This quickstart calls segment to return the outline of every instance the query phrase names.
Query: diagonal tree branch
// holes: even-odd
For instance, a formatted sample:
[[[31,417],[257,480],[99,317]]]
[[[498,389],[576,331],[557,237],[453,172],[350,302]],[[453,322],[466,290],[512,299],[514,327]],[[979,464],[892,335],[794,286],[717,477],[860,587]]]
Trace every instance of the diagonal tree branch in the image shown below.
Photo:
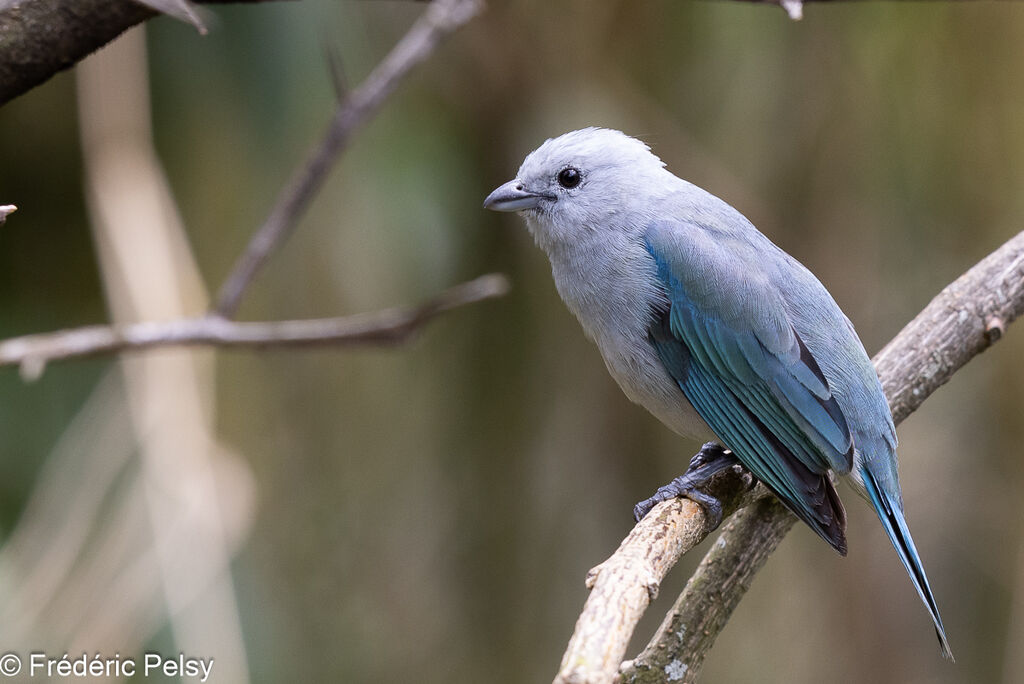
[[[291,233],[354,131],[372,116],[405,75],[433,52],[440,40],[470,20],[482,7],[480,0],[434,0],[408,32],[376,68],[338,107],[324,137],[282,192],[270,214],[254,235],[220,290],[215,308],[219,315],[229,318],[235,314],[245,290],[271,254]]]
[[[196,318],[137,323],[117,326],[99,325],[42,334],[36,334],[0,341],[0,365],[20,365],[29,378],[39,374],[47,362],[157,347],[197,345],[248,347],[381,344],[403,342],[440,314],[470,304],[504,295],[509,289],[508,279],[498,274],[489,274],[450,288],[419,306],[388,309],[345,317],[267,322],[237,322],[212,315]]]
[[[757,572],[796,519],[771,496],[744,495],[740,476],[728,473],[720,477],[733,480],[734,494],[722,503],[734,509],[753,500],[754,504],[741,509],[724,527],[719,540],[706,555],[650,643],[635,659],[620,664],[637,621],[669,568],[707,533],[692,534],[691,529],[706,530],[704,510],[688,501],[676,499],[658,504],[636,528],[611,558],[588,575],[588,585],[593,587],[554,682],[568,684],[611,682],[618,674],[623,682],[695,682],[699,676],[705,656]],[[967,362],[997,341],[1010,323],[1024,313],[1024,231],[1015,236],[939,293],[873,360],[898,424]],[[646,551],[633,546],[656,538],[664,554],[654,573],[614,583],[595,594],[605,567],[612,567],[626,556],[642,557]],[[625,627],[599,624],[607,606],[628,605],[630,600],[639,600],[640,608],[630,608],[631,623]],[[638,582],[646,589],[641,595],[635,590]]]

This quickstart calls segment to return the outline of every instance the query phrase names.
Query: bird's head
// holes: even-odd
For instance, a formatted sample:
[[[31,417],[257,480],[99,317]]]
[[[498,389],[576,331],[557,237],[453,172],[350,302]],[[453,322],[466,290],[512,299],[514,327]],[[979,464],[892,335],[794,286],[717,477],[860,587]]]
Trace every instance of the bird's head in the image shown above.
[[[527,156],[520,168],[516,178],[495,189],[485,200],[484,207],[491,210],[522,212],[534,237],[546,250],[560,243],[580,240],[586,234],[616,226],[634,225],[655,199],[671,191],[673,176],[664,169],[664,163],[641,141],[616,130],[600,128],[585,128],[548,140]]]

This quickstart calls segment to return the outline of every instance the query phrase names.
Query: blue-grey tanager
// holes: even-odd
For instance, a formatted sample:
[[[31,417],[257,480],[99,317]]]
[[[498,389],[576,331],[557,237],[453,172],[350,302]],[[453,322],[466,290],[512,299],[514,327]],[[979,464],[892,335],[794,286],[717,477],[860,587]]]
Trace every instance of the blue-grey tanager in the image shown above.
[[[694,472],[707,474],[740,461],[791,510],[842,554],[846,553],[845,512],[829,474],[848,475],[853,487],[872,504],[930,614],[944,655],[951,657],[939,612],[904,516],[897,471],[895,427],[879,379],[853,327],[823,285],[801,264],[774,244],[729,204],[672,174],[644,143],[612,129],[588,128],[550,139],[526,157],[515,179],[497,188],[484,202],[486,209],[521,212],[537,244],[548,254],[558,292],[600,350],[608,369],[627,396],[681,435],[713,439],[694,460],[688,473],[636,508],[639,518],[658,500],[682,494],[709,503],[695,488]],[[720,507],[709,505],[709,517],[720,519]]]

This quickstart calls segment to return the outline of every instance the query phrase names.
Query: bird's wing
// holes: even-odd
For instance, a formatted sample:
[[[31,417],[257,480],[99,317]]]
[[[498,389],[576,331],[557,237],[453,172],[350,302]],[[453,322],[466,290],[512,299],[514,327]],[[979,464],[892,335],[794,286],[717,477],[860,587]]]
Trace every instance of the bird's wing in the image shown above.
[[[657,314],[648,335],[667,369],[696,410],[735,455],[797,515],[840,552],[845,554],[845,513],[827,473],[830,468],[845,474],[852,467],[853,442],[848,424],[818,364],[791,323],[783,299],[754,258],[771,259],[772,255],[751,253],[748,247],[729,243],[694,224],[667,222],[652,225],[645,234],[646,246],[653,257],[669,306]]]

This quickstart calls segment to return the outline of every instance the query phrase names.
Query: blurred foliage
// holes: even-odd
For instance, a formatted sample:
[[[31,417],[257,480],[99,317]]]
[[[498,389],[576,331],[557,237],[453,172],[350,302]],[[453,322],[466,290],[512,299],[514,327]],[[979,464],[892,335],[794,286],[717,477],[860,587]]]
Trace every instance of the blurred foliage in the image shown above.
[[[552,676],[583,601],[585,570],[607,557],[630,527],[630,506],[681,471],[697,445],[675,437],[621,395],[555,293],[544,258],[514,217],[483,212],[479,204],[543,138],[591,124],[619,128],[647,140],[674,172],[722,196],[820,276],[855,323],[872,354],[940,289],[1024,225],[1024,5],[1016,3],[832,3],[809,6],[798,24],[776,8],[739,3],[516,0],[493,5],[416,71],[356,140],[297,232],[249,292],[241,316],[256,319],[342,314],[412,301],[483,271],[505,270],[517,286],[508,298],[451,313],[410,346],[392,349],[218,353],[219,433],[248,457],[260,487],[259,519],[233,569],[248,653],[255,681],[542,681]],[[965,369],[900,428],[906,509],[944,614],[957,665],[940,660],[925,613],[871,512],[848,492],[851,556],[841,560],[803,528],[796,529],[761,574],[707,661],[706,681],[1012,682],[1024,679],[1018,648],[1024,635],[1024,527],[1021,523],[1024,333],[1013,327],[1005,340]],[[285,180],[324,127],[335,100],[326,54],[337,53],[349,83],[357,83],[422,11],[419,3],[324,1],[218,7],[208,37],[164,17],[149,24],[156,139],[201,267],[211,287],[218,285]],[[0,202],[20,206],[0,232],[0,335],[7,336],[104,320],[104,308],[82,197],[73,83],[67,73],[0,109]],[[12,368],[0,372],[0,523],[9,531],[47,454],[110,360],[57,364],[26,385]],[[700,556],[694,553],[675,570],[637,637],[642,643]]]

